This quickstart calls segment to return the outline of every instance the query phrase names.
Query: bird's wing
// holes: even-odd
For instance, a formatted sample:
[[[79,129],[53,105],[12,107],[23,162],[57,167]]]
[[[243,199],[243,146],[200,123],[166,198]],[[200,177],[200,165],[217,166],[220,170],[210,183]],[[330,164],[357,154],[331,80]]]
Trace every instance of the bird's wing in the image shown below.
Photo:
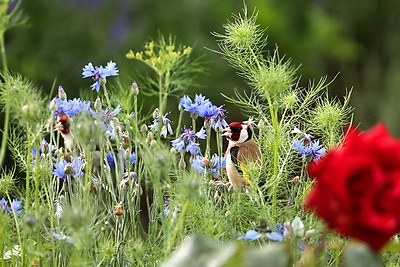
[[[235,146],[230,149],[230,152],[231,160],[238,172],[242,177],[250,186],[254,188],[254,187],[251,181],[250,181],[248,173],[246,173],[245,168],[246,170],[245,162],[249,160],[249,151],[246,147],[236,146]]]
[[[241,175],[244,172],[240,169],[239,162],[238,157],[239,157],[241,153],[239,153],[240,147],[238,146],[234,146],[230,148],[230,154],[231,160],[233,164]]]

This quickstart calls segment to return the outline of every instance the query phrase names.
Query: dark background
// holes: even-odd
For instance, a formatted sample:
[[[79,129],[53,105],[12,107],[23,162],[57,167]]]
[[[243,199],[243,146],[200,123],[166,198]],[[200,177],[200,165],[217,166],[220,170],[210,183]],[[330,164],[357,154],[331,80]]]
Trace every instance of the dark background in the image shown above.
[[[62,85],[70,97],[79,96],[79,91],[90,90],[90,80],[81,78],[82,67],[90,61],[95,65],[103,65],[110,60],[116,61],[120,71],[121,82],[127,84],[127,91],[134,78],[134,71],[149,71],[141,62],[125,59],[127,50],[142,51],[144,42],[157,38],[158,34],[175,36],[177,43],[194,46],[194,57],[202,56],[207,73],[197,76],[198,88],[188,88],[187,94],[203,93],[217,105],[225,102],[220,93],[233,96],[233,89],[246,90],[247,86],[235,73],[233,69],[218,55],[204,48],[217,49],[216,39],[209,32],[222,32],[224,23],[243,8],[243,1],[188,0],[23,0],[22,9],[29,20],[26,26],[12,29],[6,33],[6,46],[10,70],[20,73],[48,93],[56,77],[57,85]],[[303,86],[307,85],[309,79],[318,79],[326,74],[330,79],[340,73],[330,88],[331,96],[341,98],[347,90],[354,87],[350,104],[355,108],[354,121],[363,129],[367,129],[379,121],[385,121],[394,135],[400,136],[399,110],[400,90],[400,1],[394,0],[246,0],[248,8],[251,12],[256,6],[259,13],[258,21],[267,31],[270,50],[278,46],[281,53],[292,59],[293,65],[301,65],[298,71]],[[232,121],[241,115],[228,104],[228,120]],[[173,99],[169,110],[175,111],[177,99]],[[141,97],[149,110],[152,102]]]

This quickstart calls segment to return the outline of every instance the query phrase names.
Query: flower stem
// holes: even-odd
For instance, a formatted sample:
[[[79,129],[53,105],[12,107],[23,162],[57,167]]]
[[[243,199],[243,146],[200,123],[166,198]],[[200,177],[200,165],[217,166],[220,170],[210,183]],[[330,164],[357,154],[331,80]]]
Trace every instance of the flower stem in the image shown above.
[[[108,107],[111,108],[111,104],[107,90],[105,84],[103,84],[102,87],[103,87],[104,95],[105,96]]]
[[[138,151],[139,133],[138,116],[137,98],[137,95],[135,95],[134,98],[134,114],[135,130],[135,134],[134,149],[136,157],[138,156]],[[135,164],[134,169],[135,173],[137,173],[138,164]]]
[[[4,32],[3,30],[0,34],[0,51],[2,60],[3,72],[7,72],[8,71],[8,67],[6,53],[4,39]]]
[[[28,153],[27,153],[26,172],[26,183],[25,200],[26,206],[28,206],[30,202],[31,188],[30,189],[31,169],[31,136],[30,129],[27,125],[26,129],[27,135],[27,149]]]
[[[4,163],[7,145],[8,139],[8,130],[10,118],[10,111],[7,105],[6,104],[5,111],[5,116],[4,120],[3,133],[1,146],[0,151],[0,167],[2,167]],[[4,41],[4,32],[3,30],[0,34],[0,51],[2,60],[3,72],[4,73],[8,72],[8,68],[7,61],[5,46]]]
[[[205,157],[208,159],[210,159],[210,142],[211,128],[208,124],[208,126],[206,126],[206,144]]]
[[[183,109],[181,110],[180,111],[178,122],[178,125],[176,129],[176,132],[175,139],[179,139],[178,138],[180,134],[180,130],[182,123],[183,115],[184,111]]]
[[[279,181],[278,183],[279,157],[279,133],[278,135],[279,128],[278,113],[278,109],[274,107],[275,102],[268,93],[267,91],[266,97],[271,118],[273,131],[274,131],[273,146],[273,152],[272,150],[273,158],[272,166],[273,174],[273,180],[274,182],[272,188],[272,220],[276,220],[277,202],[277,193],[278,187]],[[252,55],[258,68],[261,70],[262,68],[261,64],[257,56],[252,48],[248,45],[248,49]]]
[[[1,146],[0,151],[0,167],[2,167],[4,163],[7,146],[9,130],[8,131],[10,118],[10,113],[8,105],[6,105],[5,108],[5,115],[4,120],[3,133]]]

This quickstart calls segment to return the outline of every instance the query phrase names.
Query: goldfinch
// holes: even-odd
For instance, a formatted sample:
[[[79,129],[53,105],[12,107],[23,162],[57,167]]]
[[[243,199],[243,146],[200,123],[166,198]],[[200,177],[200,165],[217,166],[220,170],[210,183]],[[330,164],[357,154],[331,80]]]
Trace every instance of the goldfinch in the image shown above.
[[[71,125],[69,117],[65,115],[64,115],[60,117],[59,116],[58,122],[55,126],[54,128],[56,131],[60,131],[61,134],[64,140],[64,145],[66,150],[71,151],[72,151],[73,145],[73,136],[71,132]]]
[[[247,185],[253,186],[249,178],[244,169],[247,164],[251,162],[258,162],[261,158],[261,153],[256,143],[252,137],[253,133],[250,124],[235,122],[231,122],[228,127],[224,129],[222,135],[226,137],[229,142],[225,155],[226,161],[226,170],[230,185],[236,190],[240,190]]]

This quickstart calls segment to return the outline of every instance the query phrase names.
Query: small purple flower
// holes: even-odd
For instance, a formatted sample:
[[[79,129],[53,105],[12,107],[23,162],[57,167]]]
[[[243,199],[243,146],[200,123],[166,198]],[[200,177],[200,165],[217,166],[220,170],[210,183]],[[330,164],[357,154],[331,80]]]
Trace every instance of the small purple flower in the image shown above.
[[[179,138],[171,141],[172,146],[175,147],[176,150],[180,152],[184,149],[194,155],[196,155],[200,153],[201,152],[199,146],[199,144],[195,142],[196,138],[202,139],[206,139],[206,135],[205,130],[203,127],[199,132],[195,133],[191,130],[189,129],[185,129]]]
[[[106,77],[119,75],[118,74],[118,70],[119,71],[116,66],[116,62],[111,61],[107,63],[106,67],[101,66],[99,67],[94,67],[91,62],[83,68],[83,73],[82,71],[83,78],[92,77],[95,82],[95,83],[91,85],[92,90],[97,90],[95,91],[99,92],[100,86],[105,83],[106,79]]]

